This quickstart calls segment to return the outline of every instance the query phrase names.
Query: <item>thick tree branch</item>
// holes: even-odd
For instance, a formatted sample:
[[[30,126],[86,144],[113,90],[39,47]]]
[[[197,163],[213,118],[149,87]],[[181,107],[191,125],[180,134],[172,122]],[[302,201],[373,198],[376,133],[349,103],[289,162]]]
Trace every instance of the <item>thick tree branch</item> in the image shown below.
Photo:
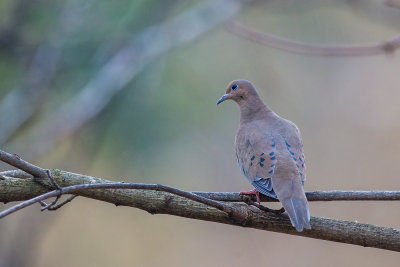
[[[355,45],[332,45],[312,44],[295,41],[276,36],[271,34],[260,32],[233,21],[226,24],[227,30],[246,39],[281,50],[288,52],[313,56],[335,56],[339,57],[362,56],[370,56],[382,54],[390,54],[395,52],[400,46],[400,36],[396,36],[390,40],[375,44]]]
[[[223,203],[216,201],[188,192],[164,185],[156,184],[125,183],[121,182],[117,183],[108,182],[106,183],[84,184],[73,185],[61,188],[38,196],[23,202],[8,209],[4,211],[0,212],[0,219],[8,215],[33,204],[47,199],[53,197],[57,197],[57,198],[63,194],[75,193],[83,190],[94,189],[137,189],[148,190],[161,191],[169,193],[189,199],[209,206],[225,212],[229,214],[233,211],[229,206]],[[53,202],[53,204],[45,205],[45,209],[49,208],[49,207],[54,205],[57,202]]]
[[[75,186],[75,189],[67,192],[77,195],[99,200],[115,204],[134,207],[145,210],[153,214],[157,213],[174,215],[184,217],[247,227],[302,236],[326,240],[391,250],[400,251],[400,229],[381,227],[367,224],[323,218],[311,217],[312,230],[306,230],[302,232],[298,232],[292,227],[288,218],[285,214],[276,214],[263,211],[243,203],[223,203],[231,208],[231,212],[227,213],[193,200],[163,191],[146,190],[116,189],[83,189]],[[48,192],[47,186],[42,186],[30,179],[7,178],[0,181],[0,201],[5,202],[29,199],[45,193],[47,197],[59,195],[58,190]],[[51,170],[52,176],[62,188],[78,185],[89,188],[103,185],[92,185],[96,183],[110,183],[110,181],[103,180],[98,178],[56,170]],[[238,195],[234,193],[220,193],[233,199]],[[114,183],[114,188],[116,185],[129,188],[130,184]],[[218,195],[218,193],[200,193],[204,196]],[[44,180],[43,182],[51,186],[50,181]],[[149,186],[159,186],[157,185],[145,185]]]
[[[348,191],[338,190],[331,190],[327,191],[308,191],[306,194],[308,201],[393,201],[400,200],[400,191],[387,191],[389,190],[381,191],[377,190],[371,191],[356,191],[352,190]],[[218,201],[231,202],[244,202],[239,192],[200,192],[196,191],[191,193],[198,195],[202,197]],[[19,170],[10,170],[6,171],[0,172],[0,179],[9,179],[11,178],[26,179],[34,177],[26,172]],[[33,189],[30,195],[26,195],[30,192],[21,195],[21,198],[11,198],[8,200],[0,200],[4,202],[27,200],[25,199],[32,198],[40,194],[42,186],[36,184],[37,188]],[[264,195],[260,195],[262,202],[278,202],[278,200]],[[255,196],[249,196],[251,200],[256,201]],[[0,157],[2,151],[0,149]],[[35,187],[35,184],[31,185]]]

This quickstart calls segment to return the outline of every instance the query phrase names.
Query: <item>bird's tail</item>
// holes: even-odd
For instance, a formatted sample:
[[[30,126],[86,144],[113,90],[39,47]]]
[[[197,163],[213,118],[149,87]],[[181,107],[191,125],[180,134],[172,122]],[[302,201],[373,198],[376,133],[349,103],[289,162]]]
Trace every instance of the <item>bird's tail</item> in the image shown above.
[[[298,232],[300,232],[304,229],[302,228],[311,229],[310,222],[310,216],[309,212],[308,203],[305,197],[303,198],[290,198],[282,200],[281,201],[282,204],[289,216],[291,222]]]

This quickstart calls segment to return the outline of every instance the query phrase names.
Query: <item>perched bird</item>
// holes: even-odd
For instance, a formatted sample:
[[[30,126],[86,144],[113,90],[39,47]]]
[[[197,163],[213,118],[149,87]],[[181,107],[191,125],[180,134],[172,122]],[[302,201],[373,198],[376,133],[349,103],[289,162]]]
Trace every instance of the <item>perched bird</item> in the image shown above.
[[[240,122],[235,141],[236,156],[240,168],[247,180],[253,185],[255,189],[240,194],[256,194],[258,203],[260,201],[259,192],[270,197],[278,199],[282,204],[296,230],[300,232],[305,228],[311,230],[309,209],[303,186],[305,179],[305,160],[303,152],[303,146],[299,130],[293,122],[280,117],[264,104],[252,83],[246,80],[237,80],[230,82],[224,95],[218,100],[217,105],[226,100],[234,100],[240,107]]]

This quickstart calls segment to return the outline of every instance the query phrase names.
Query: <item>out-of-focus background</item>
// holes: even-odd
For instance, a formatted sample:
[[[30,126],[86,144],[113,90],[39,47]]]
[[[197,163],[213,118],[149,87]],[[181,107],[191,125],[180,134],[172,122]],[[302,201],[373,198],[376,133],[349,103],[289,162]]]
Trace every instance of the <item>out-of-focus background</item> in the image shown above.
[[[117,181],[159,183],[194,191],[238,191],[252,188],[237,168],[233,144],[240,112],[234,103],[228,102],[216,107],[216,100],[223,94],[228,81],[240,78],[251,80],[270,107],[280,115],[295,122],[302,132],[308,164],[306,190],[398,190],[400,182],[400,62],[398,54],[366,57],[315,57],[288,53],[249,41],[228,32],[223,25],[231,19],[262,31],[302,42],[326,44],[377,44],[396,35],[400,29],[400,9],[378,0],[348,1],[319,0],[297,1],[288,0],[254,1],[139,1],[73,0],[67,1],[17,0],[0,0],[0,147],[46,168],[57,168]],[[0,220],[0,266],[337,266],[398,266],[400,261],[398,253],[163,215],[150,215],[144,211],[78,198],[58,211],[40,213],[38,204]],[[326,202],[309,204],[312,215],[363,222],[400,228],[400,202]],[[11,169],[2,163],[1,170]]]

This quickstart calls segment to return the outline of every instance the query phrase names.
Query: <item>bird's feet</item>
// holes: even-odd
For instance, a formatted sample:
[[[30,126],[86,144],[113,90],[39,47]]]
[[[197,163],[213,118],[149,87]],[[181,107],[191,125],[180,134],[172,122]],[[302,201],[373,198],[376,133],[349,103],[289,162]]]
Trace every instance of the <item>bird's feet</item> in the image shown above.
[[[285,210],[283,207],[280,209],[279,210],[271,209],[267,207],[260,205],[261,200],[260,199],[260,194],[258,190],[254,189],[250,191],[241,191],[240,194],[242,197],[243,201],[250,205],[254,205],[255,206],[261,210],[269,212],[276,214],[281,214],[286,211]],[[257,201],[258,203],[253,202],[249,197],[244,197],[244,195],[256,195]]]
[[[259,205],[261,201],[260,198],[260,194],[258,190],[256,189],[252,189],[254,190],[246,191],[242,191],[241,190],[240,195],[256,195],[256,198]]]

